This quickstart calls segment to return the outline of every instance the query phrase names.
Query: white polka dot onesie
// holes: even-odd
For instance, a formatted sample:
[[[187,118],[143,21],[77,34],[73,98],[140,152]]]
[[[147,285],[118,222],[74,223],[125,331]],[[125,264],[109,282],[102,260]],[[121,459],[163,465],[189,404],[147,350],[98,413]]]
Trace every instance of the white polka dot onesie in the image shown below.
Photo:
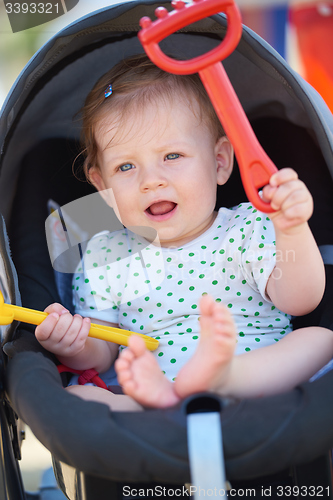
[[[221,208],[212,226],[199,237],[180,248],[161,248],[126,229],[114,232],[103,232],[93,237],[88,244],[83,260],[73,278],[73,297],[76,313],[117,324],[122,328],[148,335],[159,340],[159,347],[155,352],[162,370],[171,381],[183,365],[193,354],[197,346],[199,334],[199,300],[204,293],[211,294],[216,301],[224,303],[230,308],[237,326],[238,338],[236,354],[275,343],[291,330],[290,316],[277,309],[271,302],[265,292],[268,279],[275,265],[276,259],[275,236],[273,225],[269,218],[255,209],[247,202],[234,209]]]

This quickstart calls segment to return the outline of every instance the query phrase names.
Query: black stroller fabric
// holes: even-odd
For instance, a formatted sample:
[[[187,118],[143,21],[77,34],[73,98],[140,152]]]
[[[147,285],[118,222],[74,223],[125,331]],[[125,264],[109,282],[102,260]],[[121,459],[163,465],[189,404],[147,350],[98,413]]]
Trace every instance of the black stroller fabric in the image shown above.
[[[74,178],[71,167],[78,153],[79,122],[71,120],[82,105],[84,97],[100,75],[120,59],[142,51],[136,35],[142,15],[153,17],[154,8],[167,2],[135,1],[109,8],[75,23],[53,39],[40,51],[19,78],[2,112],[1,145],[0,209],[8,222],[13,261],[17,271],[23,306],[43,310],[49,303],[60,300],[46,244],[44,223],[47,216],[47,200],[53,198],[61,205],[92,192],[90,187]],[[186,423],[187,400],[178,407],[167,410],[152,410],[142,413],[112,413],[102,404],[84,402],[65,392],[51,355],[41,351],[33,335],[33,327],[21,325],[15,334],[8,332],[3,336],[4,350],[10,357],[7,368],[7,391],[13,408],[57,459],[85,473],[118,481],[182,483],[190,480],[187,450]],[[315,211],[310,223],[318,244],[328,256],[326,264],[327,288],[322,302],[312,314],[294,321],[297,326],[314,324],[333,328],[333,309],[330,305],[333,295],[331,248],[333,244],[333,193],[332,116],[319,96],[264,42],[249,30],[244,28],[243,37],[236,51],[224,64],[261,143],[278,167],[292,166],[306,183],[314,196]],[[219,398],[228,480],[246,480],[277,473],[289,467],[313,460],[333,447],[333,396],[332,391],[333,371],[314,382],[305,384],[283,395],[228,404]],[[189,58],[218,44],[226,31],[225,17],[216,15],[172,36],[162,44],[165,51],[179,53]],[[232,178],[218,193],[218,205],[232,206],[245,199],[236,166]]]

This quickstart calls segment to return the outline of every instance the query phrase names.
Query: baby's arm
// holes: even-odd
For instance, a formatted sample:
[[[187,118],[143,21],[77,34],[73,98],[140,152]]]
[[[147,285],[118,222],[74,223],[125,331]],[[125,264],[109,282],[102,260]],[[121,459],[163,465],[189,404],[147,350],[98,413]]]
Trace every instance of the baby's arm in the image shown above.
[[[83,318],[79,315],[72,315],[61,305],[56,303],[49,306],[44,311],[50,314],[36,329],[35,334],[37,339],[44,348],[56,355],[60,362],[74,369],[83,370],[93,368],[102,373],[108,369],[114,361],[118,353],[118,345],[113,343],[98,339],[88,337],[91,322],[90,318]],[[94,322],[108,326],[113,326],[118,327],[118,325],[109,324],[93,319]]]
[[[311,311],[320,303],[325,287],[325,274],[323,262],[317,245],[307,222],[313,213],[313,201],[310,193],[303,182],[299,180],[296,172],[286,167],[273,175],[270,180],[270,184],[266,186],[263,191],[264,198],[271,203],[272,208],[277,211],[269,215],[274,225],[276,236],[276,250],[277,260],[275,268],[268,281],[267,288],[267,293],[274,304],[280,309],[287,313],[294,315],[302,315]]]

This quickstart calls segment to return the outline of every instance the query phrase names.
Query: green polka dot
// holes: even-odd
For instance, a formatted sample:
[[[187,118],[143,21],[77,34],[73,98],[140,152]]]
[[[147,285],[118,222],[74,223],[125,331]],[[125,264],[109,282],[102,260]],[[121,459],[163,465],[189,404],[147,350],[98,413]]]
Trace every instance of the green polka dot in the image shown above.
[[[173,312],[174,311],[170,309],[166,312],[169,314],[172,314]]]
[[[215,279],[212,283],[213,285],[217,285],[218,283],[217,279],[216,281]]]
[[[169,342],[168,340],[168,345],[173,345],[174,343],[174,341],[170,340]]]
[[[162,352],[161,352],[157,354],[159,355],[157,356],[161,357],[165,354]]]
[[[190,287],[189,288],[190,292],[191,291],[195,290],[195,288],[196,287],[192,286]]]
[[[170,361],[170,363],[174,364],[175,362],[176,364],[176,359],[174,358],[173,357]]]
[[[183,347],[182,346],[181,351],[185,352],[187,349],[187,347]]]
[[[89,283],[89,279],[85,279],[84,281],[85,283]]]

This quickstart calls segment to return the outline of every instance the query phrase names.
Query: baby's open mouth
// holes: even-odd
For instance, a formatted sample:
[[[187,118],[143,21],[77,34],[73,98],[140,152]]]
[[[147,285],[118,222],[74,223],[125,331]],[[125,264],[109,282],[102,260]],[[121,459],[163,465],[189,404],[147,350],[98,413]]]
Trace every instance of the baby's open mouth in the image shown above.
[[[153,204],[147,208],[147,212],[152,215],[155,216],[160,215],[164,215],[170,212],[175,208],[177,204],[173,202],[164,200]]]

